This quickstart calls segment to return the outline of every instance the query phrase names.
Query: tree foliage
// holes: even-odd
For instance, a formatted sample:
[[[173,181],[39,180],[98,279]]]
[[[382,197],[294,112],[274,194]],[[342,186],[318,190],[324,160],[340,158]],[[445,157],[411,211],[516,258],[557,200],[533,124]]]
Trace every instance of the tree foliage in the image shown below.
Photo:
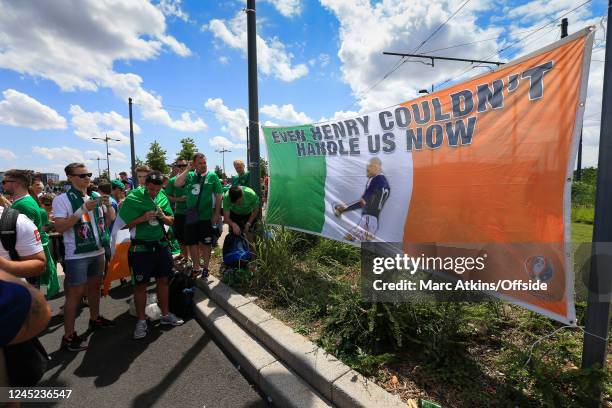
[[[180,140],[181,145],[181,149],[176,156],[176,160],[183,159],[189,161],[193,159],[193,155],[198,152],[198,150],[195,141],[191,138],[185,138]]]
[[[162,172],[160,173],[166,174],[170,171],[169,167],[166,163],[166,152],[156,140],[151,145],[146,157],[146,163],[152,170],[156,170]]]

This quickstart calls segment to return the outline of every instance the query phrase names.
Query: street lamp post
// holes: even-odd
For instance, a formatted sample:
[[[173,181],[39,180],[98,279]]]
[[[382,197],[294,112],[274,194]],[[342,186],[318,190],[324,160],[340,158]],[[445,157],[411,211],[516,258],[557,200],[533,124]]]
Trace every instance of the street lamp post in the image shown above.
[[[109,152],[108,143],[110,141],[122,141],[119,139],[109,138],[107,134],[106,133],[104,138],[92,137],[92,139],[105,141],[106,146],[106,150],[107,160],[106,158],[107,164],[107,177],[110,182],[110,161],[109,156],[112,154]]]
[[[104,159],[99,157],[95,158],[89,159],[91,160],[96,160],[97,162],[98,167],[99,179],[101,176],[100,163],[100,160],[104,160],[108,161],[108,159]]]
[[[230,152],[232,151],[224,148],[215,151],[222,154],[222,159],[223,173],[226,174],[225,172],[224,155],[226,152]]]

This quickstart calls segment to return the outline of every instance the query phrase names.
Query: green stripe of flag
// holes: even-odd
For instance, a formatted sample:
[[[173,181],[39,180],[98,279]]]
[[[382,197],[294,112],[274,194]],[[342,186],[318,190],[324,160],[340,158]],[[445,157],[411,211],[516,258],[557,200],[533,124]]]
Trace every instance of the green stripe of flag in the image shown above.
[[[270,193],[266,218],[266,223],[283,225],[319,233],[321,232],[325,221],[325,191],[326,169],[325,157],[317,156],[297,157],[296,142],[275,143],[271,132],[304,131],[307,141],[312,141],[311,124],[293,127],[275,128],[264,128],[264,135],[268,146],[270,181]]]

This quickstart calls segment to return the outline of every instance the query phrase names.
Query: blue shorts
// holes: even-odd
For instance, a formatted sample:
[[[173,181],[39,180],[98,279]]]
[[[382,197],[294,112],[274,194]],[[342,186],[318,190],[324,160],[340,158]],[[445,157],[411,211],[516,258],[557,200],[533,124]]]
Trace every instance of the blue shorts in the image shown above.
[[[103,277],[105,266],[105,256],[102,254],[97,256],[78,259],[69,259],[65,260],[65,284],[72,286],[86,284],[89,278]]]

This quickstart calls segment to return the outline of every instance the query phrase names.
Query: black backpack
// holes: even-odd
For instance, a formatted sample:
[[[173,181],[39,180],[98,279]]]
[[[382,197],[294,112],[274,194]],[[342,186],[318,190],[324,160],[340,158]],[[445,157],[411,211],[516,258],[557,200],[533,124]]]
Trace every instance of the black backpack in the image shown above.
[[[195,288],[195,282],[193,278],[181,272],[177,272],[171,279],[169,286],[169,311],[184,320],[189,319],[193,317],[193,299]]]
[[[47,353],[44,347],[40,342],[37,337],[36,337],[21,343],[5,346],[4,349],[7,373],[9,378],[10,385],[14,387],[31,387],[36,385],[40,380],[46,371],[48,362],[50,358]],[[9,253],[11,260],[19,260],[19,256],[16,250],[17,233],[16,233],[17,219],[20,213],[14,209],[5,207],[0,218],[0,241],[5,250]]]

